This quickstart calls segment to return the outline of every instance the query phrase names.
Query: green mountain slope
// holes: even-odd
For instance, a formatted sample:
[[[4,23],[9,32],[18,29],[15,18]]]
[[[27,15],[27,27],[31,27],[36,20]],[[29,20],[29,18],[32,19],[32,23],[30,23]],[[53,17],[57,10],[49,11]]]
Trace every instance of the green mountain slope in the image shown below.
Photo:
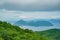
[[[19,26],[14,26],[6,22],[1,22],[0,20],[0,40],[40,40],[40,36],[34,32],[30,30],[26,29],[24,30],[18,27]]]
[[[32,30],[24,29],[22,29],[17,26],[11,25],[12,24],[5,22],[1,22],[0,20],[0,40],[60,40],[60,29],[52,29],[44,31],[33,32]]]
[[[42,38],[46,38],[46,40],[60,40],[60,29],[49,29],[51,30],[42,31],[38,32]]]

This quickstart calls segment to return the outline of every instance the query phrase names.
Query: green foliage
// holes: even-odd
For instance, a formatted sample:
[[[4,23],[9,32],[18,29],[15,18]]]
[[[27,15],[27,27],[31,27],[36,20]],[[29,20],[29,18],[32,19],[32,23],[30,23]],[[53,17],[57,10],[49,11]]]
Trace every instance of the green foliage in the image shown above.
[[[12,25],[9,23],[0,21],[0,40],[60,40],[60,29],[54,29],[43,31],[38,32],[34,32],[31,30],[25,29],[21,29],[20,27]]]
[[[41,38],[44,38],[46,40],[60,40],[60,29],[51,29],[49,30],[37,32],[40,34]]]
[[[24,30],[18,27],[19,26],[14,26],[9,23],[0,21],[0,40],[40,40],[40,36],[36,34],[36,33],[31,30],[26,29]]]

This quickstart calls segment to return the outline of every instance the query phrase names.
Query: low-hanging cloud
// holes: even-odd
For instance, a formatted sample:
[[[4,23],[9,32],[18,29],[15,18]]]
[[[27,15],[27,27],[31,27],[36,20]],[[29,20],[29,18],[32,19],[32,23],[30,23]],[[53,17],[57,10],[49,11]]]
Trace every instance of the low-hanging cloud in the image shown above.
[[[55,12],[40,12],[38,11],[38,12],[24,12],[24,11],[8,11],[8,10],[0,10],[0,20],[2,18],[2,19],[16,19],[17,20],[17,19],[56,19],[56,18],[60,18],[60,12],[59,11],[55,11]],[[18,18],[16,19],[16,18]]]

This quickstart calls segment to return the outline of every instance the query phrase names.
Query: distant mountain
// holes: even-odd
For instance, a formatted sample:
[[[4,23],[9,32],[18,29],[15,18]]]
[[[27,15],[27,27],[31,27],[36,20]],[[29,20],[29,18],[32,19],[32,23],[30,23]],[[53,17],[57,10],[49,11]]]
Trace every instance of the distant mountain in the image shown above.
[[[54,23],[60,23],[60,19],[51,19],[50,21]]]
[[[46,38],[48,39],[46,40],[60,40],[60,29],[51,29],[49,30],[37,32],[39,33],[41,37]]]
[[[53,26],[60,26],[60,19],[53,19],[49,20],[49,21],[55,25]]]
[[[37,20],[33,21],[35,20],[28,21],[20,20],[16,22],[15,25],[21,26],[19,25],[28,26],[36,26],[34,27],[43,26],[53,26],[53,24],[48,21],[41,20]]]

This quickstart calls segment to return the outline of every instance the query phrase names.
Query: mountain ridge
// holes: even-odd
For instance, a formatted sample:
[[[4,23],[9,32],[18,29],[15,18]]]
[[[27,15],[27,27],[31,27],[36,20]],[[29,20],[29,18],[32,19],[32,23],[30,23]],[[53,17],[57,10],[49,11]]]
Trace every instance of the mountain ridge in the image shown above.
[[[28,21],[20,20],[15,23],[15,24],[19,26],[21,25],[28,26],[36,26],[34,27],[43,26],[53,26],[53,24],[48,21],[41,20],[37,20],[33,21],[35,20]]]

